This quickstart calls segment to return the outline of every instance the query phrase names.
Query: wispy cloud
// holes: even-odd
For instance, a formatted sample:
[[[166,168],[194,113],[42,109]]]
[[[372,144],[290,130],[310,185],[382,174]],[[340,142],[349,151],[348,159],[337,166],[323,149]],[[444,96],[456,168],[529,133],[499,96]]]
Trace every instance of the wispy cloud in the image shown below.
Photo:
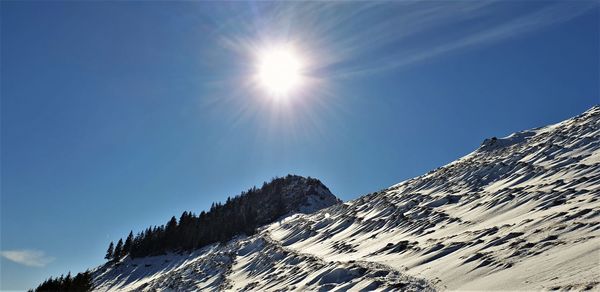
[[[31,267],[43,267],[52,262],[55,258],[46,255],[43,251],[37,250],[6,250],[4,251],[0,251],[0,256],[5,258],[16,263]]]
[[[329,78],[345,78],[401,68],[452,53],[484,46],[532,33],[553,25],[568,21],[599,7],[598,1],[494,1],[401,1],[335,2],[252,3],[252,8],[243,13],[233,13],[236,17],[220,27],[218,44],[230,50],[245,52],[260,49],[260,43],[271,40],[290,40],[296,43],[314,60],[317,71],[322,69]]]
[[[526,35],[553,25],[568,21],[599,7],[598,2],[592,1],[558,2],[532,9],[526,13],[494,18],[495,13],[505,8],[497,3],[485,1],[488,5],[466,1],[467,5],[478,4],[472,7],[464,6],[459,8],[467,9],[468,13],[460,13],[458,9],[452,15],[448,15],[448,11],[431,11],[427,17],[419,18],[403,27],[416,27],[420,28],[409,33],[401,29],[394,30],[391,26],[386,24],[387,29],[380,31],[395,31],[394,34],[385,37],[387,43],[400,44],[397,51],[380,58],[376,57],[359,65],[345,68],[337,72],[339,77],[348,77],[399,68],[421,62],[455,52],[484,46]],[[360,54],[364,49],[377,50],[377,42],[369,46],[357,47],[356,53]],[[474,20],[478,22],[477,29],[470,28],[461,23]],[[445,27],[456,26],[452,33],[446,33]],[[417,38],[419,34],[425,35],[425,42]],[[407,39],[410,34],[416,35],[417,39]],[[412,45],[402,45],[402,42],[407,42]],[[397,23],[391,25],[398,27]]]
[[[391,1],[248,1],[227,5],[215,5],[214,9],[199,9],[192,11],[197,18],[202,20],[203,34],[215,39],[206,45],[203,62],[215,70],[215,74],[206,74],[202,78],[204,84],[212,89],[211,97],[201,97],[199,105],[211,109],[222,106],[237,113],[227,122],[234,127],[244,124],[248,119],[263,119],[265,111],[273,115],[266,124],[269,129],[261,129],[260,133],[270,133],[276,129],[282,132],[272,136],[280,139],[282,134],[305,132],[311,134],[320,132],[321,118],[335,116],[345,111],[346,97],[338,93],[338,88],[344,88],[346,82],[389,71],[402,70],[503,42],[524,40],[526,36],[584,15],[599,8],[598,0],[560,1],[512,1],[494,0],[472,1]],[[284,103],[274,103],[262,97],[254,79],[257,57],[270,47],[283,44],[292,46],[302,59],[306,82],[294,95],[303,97]],[[307,123],[298,121],[311,121],[315,126],[305,131]]]

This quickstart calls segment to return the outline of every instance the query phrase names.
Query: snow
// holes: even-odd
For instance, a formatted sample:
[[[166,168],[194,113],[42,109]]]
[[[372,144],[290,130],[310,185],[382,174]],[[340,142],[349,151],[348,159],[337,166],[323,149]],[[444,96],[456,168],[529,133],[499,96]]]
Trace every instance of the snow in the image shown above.
[[[209,246],[190,254],[175,254],[131,260],[126,258],[119,265],[109,264],[95,269],[94,276],[98,290],[204,290],[266,291],[283,290],[311,291],[322,290],[516,290],[569,290],[600,289],[600,108],[596,106],[581,115],[554,125],[517,133],[507,137],[487,140],[471,154],[421,176],[402,182],[382,191],[311,213],[294,215],[262,228],[254,236],[235,238],[226,244]],[[315,196],[307,202],[309,206],[319,203]]]

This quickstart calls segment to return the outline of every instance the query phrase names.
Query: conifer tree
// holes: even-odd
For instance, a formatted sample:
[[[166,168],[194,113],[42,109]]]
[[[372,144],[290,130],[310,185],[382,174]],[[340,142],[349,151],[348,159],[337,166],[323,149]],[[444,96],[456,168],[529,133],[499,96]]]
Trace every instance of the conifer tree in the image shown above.
[[[177,227],[177,220],[174,215],[169,221],[166,226],[166,231],[169,232],[174,232]]]
[[[119,260],[121,257],[123,250],[123,242],[120,238],[114,250],[113,255],[113,259],[115,260]]]
[[[130,253],[132,246],[134,238],[133,236],[133,232],[131,230],[125,242],[123,247],[122,254],[124,256]]]
[[[64,290],[68,291],[72,291],[72,277],[70,271],[69,271],[67,275],[64,279],[62,283],[62,286]]]
[[[110,260],[113,258],[114,246],[113,242],[111,241],[107,250],[105,257],[105,259]]]

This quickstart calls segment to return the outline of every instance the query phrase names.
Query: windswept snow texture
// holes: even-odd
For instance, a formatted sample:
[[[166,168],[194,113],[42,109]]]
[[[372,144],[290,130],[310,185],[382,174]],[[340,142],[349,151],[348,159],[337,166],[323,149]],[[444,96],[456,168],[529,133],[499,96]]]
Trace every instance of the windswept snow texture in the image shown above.
[[[468,290],[506,289],[511,290],[549,289],[568,290],[600,290],[600,107],[595,107],[581,115],[558,124],[514,134],[505,138],[486,140],[478,150],[450,164],[378,192],[310,214],[296,214],[263,228],[254,236],[235,239],[222,246],[213,245],[188,255],[172,255],[123,261],[117,265],[107,264],[94,271],[98,290],[232,290],[239,291],[310,290]]]
[[[263,291],[286,290],[312,291],[335,290],[396,290],[400,288],[410,291],[434,291],[425,280],[417,279],[381,264],[366,261],[330,262],[308,254],[304,254],[285,248],[278,242],[271,239],[267,230],[263,230],[260,234],[247,238],[234,239],[225,245],[212,245],[191,254],[181,255],[172,254],[138,259],[126,259],[117,264],[108,264],[94,271],[96,285],[95,290],[183,291],[206,290]]]

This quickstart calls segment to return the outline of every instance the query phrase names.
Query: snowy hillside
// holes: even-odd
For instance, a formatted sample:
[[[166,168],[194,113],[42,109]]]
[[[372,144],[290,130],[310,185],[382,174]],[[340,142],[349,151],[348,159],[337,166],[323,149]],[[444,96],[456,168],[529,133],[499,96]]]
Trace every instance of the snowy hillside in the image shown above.
[[[310,214],[296,214],[262,228],[254,236],[236,238],[223,245],[212,245],[190,254],[176,254],[134,259],[127,258],[98,268],[93,272],[97,290],[192,290],[196,289],[261,291],[282,289],[287,290],[371,290],[520,289],[600,289],[600,107],[594,107],[582,115],[551,126],[520,132],[504,138],[489,138],[474,152],[450,164],[378,192]]]

